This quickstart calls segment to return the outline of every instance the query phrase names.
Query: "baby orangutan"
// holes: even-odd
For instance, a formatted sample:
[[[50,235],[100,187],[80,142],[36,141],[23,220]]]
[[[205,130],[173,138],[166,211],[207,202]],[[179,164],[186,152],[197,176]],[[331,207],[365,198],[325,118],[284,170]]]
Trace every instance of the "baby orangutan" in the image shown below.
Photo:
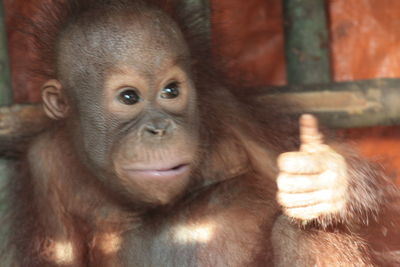
[[[52,68],[44,70],[49,80],[42,87],[43,109],[55,123],[33,141],[11,186],[13,207],[9,224],[12,235],[3,252],[3,262],[10,262],[9,266],[311,266],[393,266],[399,263],[399,226],[398,189],[377,169],[336,143],[325,145],[314,116],[304,114],[300,120],[300,151],[284,153],[298,148],[298,131],[294,120],[285,116],[285,103],[256,104],[246,100],[246,92],[229,87],[215,72],[207,54],[191,40],[187,31],[182,32],[173,19],[162,10],[161,1],[87,0],[54,4],[54,10],[41,17],[53,27],[41,27],[43,32],[55,29],[54,38],[45,39],[49,32],[41,34],[37,42],[47,47]],[[179,13],[173,17],[179,21]]]

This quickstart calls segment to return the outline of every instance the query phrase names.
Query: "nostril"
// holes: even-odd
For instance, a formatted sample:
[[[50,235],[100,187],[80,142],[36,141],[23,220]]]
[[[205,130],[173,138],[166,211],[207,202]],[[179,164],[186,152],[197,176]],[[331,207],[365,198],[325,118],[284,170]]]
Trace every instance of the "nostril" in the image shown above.
[[[149,133],[153,135],[161,136],[165,135],[166,131],[166,130],[161,128],[157,128],[153,126],[148,125],[148,126],[145,127],[145,130]]]
[[[142,126],[142,130],[140,131],[142,134],[146,134],[151,136],[162,137],[163,137],[170,134],[174,129],[174,123],[169,119],[153,119],[153,120],[147,123]]]

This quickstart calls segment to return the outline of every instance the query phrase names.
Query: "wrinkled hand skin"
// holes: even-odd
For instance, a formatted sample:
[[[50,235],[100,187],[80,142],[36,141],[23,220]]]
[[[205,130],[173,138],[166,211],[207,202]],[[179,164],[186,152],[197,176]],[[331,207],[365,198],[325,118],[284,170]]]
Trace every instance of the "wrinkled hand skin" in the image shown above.
[[[323,143],[323,136],[318,129],[318,121],[314,116],[306,114],[300,118],[300,137],[301,143],[300,150],[296,152],[289,152],[281,154],[278,160],[279,174],[277,180],[278,191],[277,196],[278,203],[282,206],[283,212],[288,216],[303,222],[307,222],[322,216],[334,214],[340,212],[346,205],[348,182],[347,166],[344,158],[327,145]]]

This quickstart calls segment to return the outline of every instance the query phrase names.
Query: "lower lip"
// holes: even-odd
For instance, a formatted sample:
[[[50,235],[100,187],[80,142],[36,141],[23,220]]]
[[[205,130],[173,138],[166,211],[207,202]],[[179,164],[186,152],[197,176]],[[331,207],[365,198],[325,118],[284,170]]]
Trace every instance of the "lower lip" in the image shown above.
[[[190,169],[188,164],[184,165],[181,165],[175,168],[164,170],[153,170],[149,169],[149,170],[128,169],[126,170],[129,174],[129,176],[131,176],[136,179],[138,178],[147,179],[172,179],[180,176],[188,172]]]

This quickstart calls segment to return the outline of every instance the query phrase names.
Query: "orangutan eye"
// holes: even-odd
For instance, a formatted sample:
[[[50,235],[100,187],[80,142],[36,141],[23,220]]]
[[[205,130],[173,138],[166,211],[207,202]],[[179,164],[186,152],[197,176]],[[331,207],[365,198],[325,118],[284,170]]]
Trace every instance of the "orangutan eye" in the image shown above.
[[[175,82],[168,84],[162,91],[160,95],[161,98],[166,99],[172,99],[178,97],[180,93],[179,88],[179,84],[178,82]]]
[[[124,104],[129,105],[133,105],[139,102],[140,101],[140,97],[136,91],[135,89],[130,88],[123,91],[119,94],[119,101]]]

